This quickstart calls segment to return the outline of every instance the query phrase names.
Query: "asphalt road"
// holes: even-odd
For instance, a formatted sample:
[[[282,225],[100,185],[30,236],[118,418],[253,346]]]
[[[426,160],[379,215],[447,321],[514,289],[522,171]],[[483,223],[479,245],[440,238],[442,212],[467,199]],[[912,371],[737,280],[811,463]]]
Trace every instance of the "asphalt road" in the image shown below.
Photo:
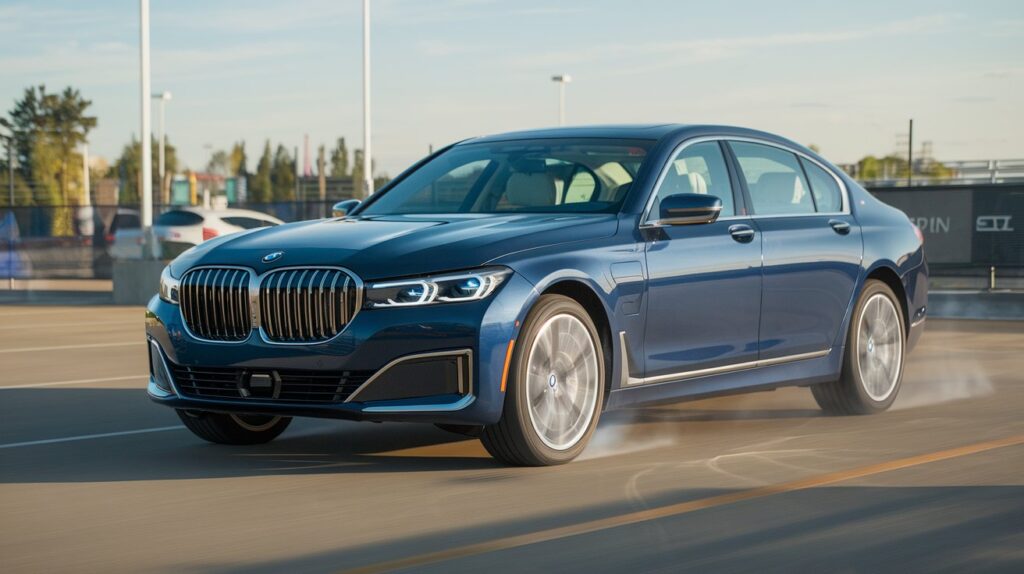
[[[822,417],[805,388],[640,409],[607,414],[584,458],[564,467],[535,469],[500,468],[477,443],[427,426],[299,420],[272,445],[242,448],[207,445],[183,429],[171,412],[151,404],[144,393],[146,363],[141,308],[2,305],[0,317],[0,568],[4,572],[327,572],[352,570],[604,572],[755,571],[933,572],[1024,571],[1024,322],[930,321],[923,341],[911,356],[900,397],[893,411],[873,417]]]

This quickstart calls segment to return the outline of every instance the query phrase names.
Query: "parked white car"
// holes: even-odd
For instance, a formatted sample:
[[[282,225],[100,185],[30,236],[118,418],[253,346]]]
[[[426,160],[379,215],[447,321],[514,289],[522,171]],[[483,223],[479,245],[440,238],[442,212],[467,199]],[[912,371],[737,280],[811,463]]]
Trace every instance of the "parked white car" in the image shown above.
[[[211,238],[254,228],[275,226],[284,223],[282,220],[264,213],[250,210],[234,209],[212,210],[194,207],[180,207],[164,212],[154,220],[153,230],[160,248],[160,257],[167,259],[175,257],[182,252]],[[111,254],[116,259],[141,259],[143,240],[141,229],[137,226],[133,227],[122,226],[116,229]]]

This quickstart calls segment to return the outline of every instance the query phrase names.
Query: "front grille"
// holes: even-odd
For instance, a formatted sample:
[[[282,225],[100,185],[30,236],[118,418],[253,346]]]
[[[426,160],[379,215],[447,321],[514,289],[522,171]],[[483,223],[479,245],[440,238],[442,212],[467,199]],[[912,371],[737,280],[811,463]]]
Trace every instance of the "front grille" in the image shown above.
[[[252,324],[249,293],[250,272],[244,269],[232,268],[200,268],[188,272],[183,277],[179,286],[179,303],[186,325],[193,334],[204,339],[218,341],[242,341],[248,337]]]
[[[360,293],[358,284],[352,276],[342,270],[331,268],[295,268],[270,272],[262,279],[259,298],[262,328],[267,339],[274,342],[293,343],[307,343],[327,340],[341,332],[358,310]]]
[[[372,375],[372,371],[335,371],[277,370],[272,373],[276,381],[274,390],[263,395],[256,392],[245,393],[246,384],[253,371],[231,368],[203,367],[193,367],[170,364],[175,384],[182,395],[191,398],[231,400],[256,400],[263,402],[296,404],[301,403],[342,403]],[[269,371],[254,371],[263,374],[269,374]]]

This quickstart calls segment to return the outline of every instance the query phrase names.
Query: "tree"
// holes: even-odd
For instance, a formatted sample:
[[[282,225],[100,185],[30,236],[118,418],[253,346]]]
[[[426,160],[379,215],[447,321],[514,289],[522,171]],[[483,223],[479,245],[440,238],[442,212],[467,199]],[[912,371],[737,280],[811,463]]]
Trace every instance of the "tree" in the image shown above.
[[[353,167],[351,173],[351,177],[354,187],[354,196],[357,198],[363,198],[365,194],[363,187],[363,149],[356,149],[353,153]],[[371,173],[375,170],[376,162],[371,161]]]
[[[206,172],[224,177],[231,175],[230,166],[230,158],[227,152],[220,150],[216,150],[211,155],[207,163]]]
[[[229,157],[229,173],[234,176],[245,177],[249,176],[247,169],[247,160],[244,141],[240,141],[235,143],[232,147]]]
[[[133,136],[130,142],[124,146],[120,156],[110,168],[108,176],[117,178],[120,183],[119,202],[128,204],[141,202],[141,142]],[[178,161],[176,155],[176,149],[169,141],[165,141],[165,168],[168,174],[172,174],[178,171]],[[159,153],[156,137],[152,137],[151,160],[153,166],[158,165]],[[159,190],[159,174],[156,169],[152,169],[152,187],[154,191]]]
[[[272,195],[272,184],[271,175],[273,159],[269,139],[265,143],[264,151],[258,163],[256,172],[252,177],[248,189],[249,197],[253,202],[263,203],[271,201]]]
[[[337,141],[336,147],[331,151],[330,158],[330,168],[329,172],[331,177],[349,177],[349,158],[345,138],[341,137]]]
[[[272,195],[274,201],[290,201],[294,199],[295,183],[295,165],[290,155],[284,145],[279,144],[276,150],[271,171]]]
[[[75,185],[80,190],[82,158],[76,150],[87,141],[88,134],[97,124],[96,117],[85,115],[92,101],[83,99],[78,90],[68,87],[61,93],[48,93],[44,85],[25,89],[23,97],[16,102],[2,123],[11,131],[19,175],[27,185],[36,189],[35,199],[46,204],[70,204],[73,198],[76,203],[81,199],[70,194]]]

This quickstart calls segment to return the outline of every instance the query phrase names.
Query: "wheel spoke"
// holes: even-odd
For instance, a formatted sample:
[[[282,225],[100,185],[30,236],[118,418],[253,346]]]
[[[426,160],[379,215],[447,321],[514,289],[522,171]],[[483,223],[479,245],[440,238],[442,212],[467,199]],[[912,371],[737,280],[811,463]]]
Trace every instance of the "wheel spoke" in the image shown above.
[[[531,344],[526,372],[527,400],[530,418],[537,435],[547,446],[559,450],[570,448],[577,443],[586,431],[593,417],[600,386],[598,371],[596,342],[580,319],[564,312],[550,318],[541,326]]]

